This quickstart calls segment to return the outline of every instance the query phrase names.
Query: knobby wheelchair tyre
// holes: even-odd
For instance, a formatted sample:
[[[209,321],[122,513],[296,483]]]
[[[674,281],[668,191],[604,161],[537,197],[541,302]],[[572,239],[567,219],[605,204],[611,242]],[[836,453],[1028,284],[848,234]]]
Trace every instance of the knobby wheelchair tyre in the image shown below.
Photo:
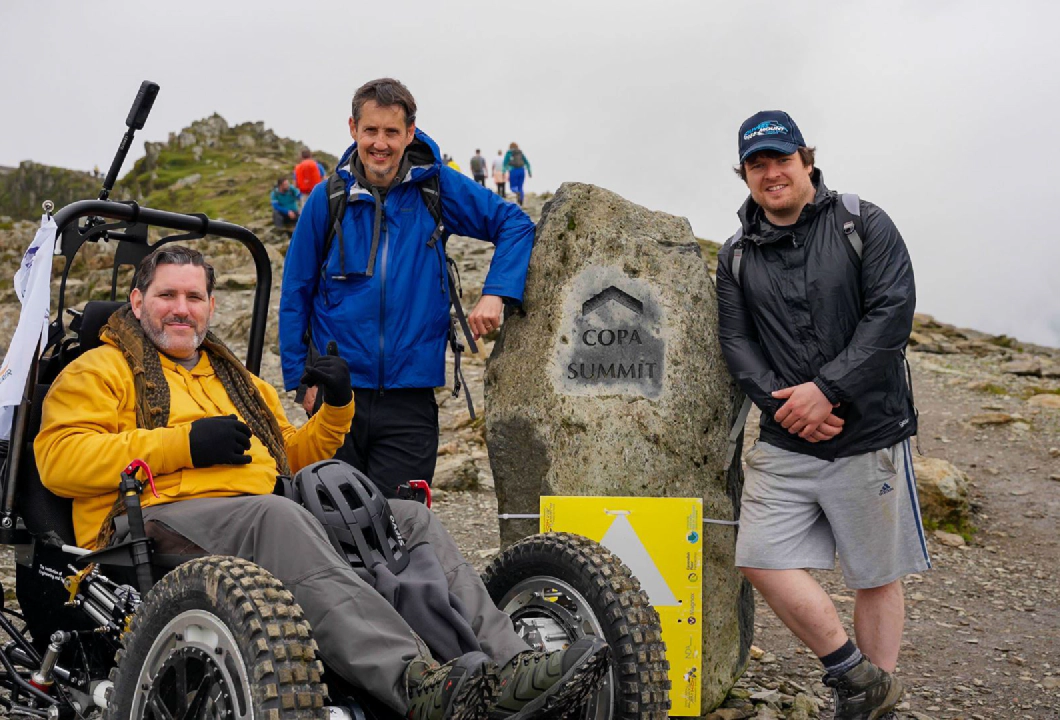
[[[316,656],[317,647],[299,606],[280,581],[259,566],[238,558],[214,556],[189,561],[167,575],[148,592],[134,614],[110,675],[113,684],[104,720],[155,720],[163,718],[207,718],[223,720],[320,720],[327,717],[324,702],[327,690],[322,680],[323,666]]]
[[[566,533],[550,533],[531,536],[511,546],[493,560],[482,577],[496,605],[511,616],[517,629],[531,644],[551,651],[590,633],[604,637],[611,647],[614,662],[604,687],[586,709],[574,715],[589,720],[665,720],[668,714],[670,681],[659,616],[626,565],[603,546],[584,537]]]

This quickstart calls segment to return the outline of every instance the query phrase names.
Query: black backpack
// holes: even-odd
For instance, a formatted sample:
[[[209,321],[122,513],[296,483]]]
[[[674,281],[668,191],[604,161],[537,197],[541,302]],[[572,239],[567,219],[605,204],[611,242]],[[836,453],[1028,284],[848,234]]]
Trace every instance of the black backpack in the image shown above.
[[[471,419],[476,419],[469,388],[464,380],[461,367],[461,355],[465,347],[457,330],[458,324],[467,342],[467,347],[473,353],[479,353],[461,303],[462,290],[457,265],[445,252],[445,244],[448,238],[442,218],[440,186],[440,179],[437,173],[418,184],[422,199],[435,222],[435,228],[426,245],[433,250],[441,239],[444,262],[443,275],[447,278],[450,302],[456,316],[451,322],[448,334],[449,344],[454,353],[454,377],[453,398],[458,397],[463,387]],[[338,234],[341,252],[343,235],[341,224],[348,205],[348,195],[343,178],[336,172],[327,178],[328,218],[328,230],[323,247],[321,273],[323,273],[334,238]],[[305,340],[308,346],[307,365],[315,358],[316,352],[307,326]]]
[[[515,168],[521,168],[525,166],[525,159],[523,153],[519,148],[510,150],[509,166]]]

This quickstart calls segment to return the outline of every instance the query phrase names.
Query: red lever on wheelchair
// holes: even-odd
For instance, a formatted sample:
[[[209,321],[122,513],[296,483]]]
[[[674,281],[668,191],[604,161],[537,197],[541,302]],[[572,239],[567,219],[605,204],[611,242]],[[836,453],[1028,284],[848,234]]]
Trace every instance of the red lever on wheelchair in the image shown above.
[[[147,478],[147,482],[155,499],[160,497],[156,489],[152,471],[146,462],[140,459],[135,459],[127,465],[123,473],[134,477],[137,469],[143,469]]]

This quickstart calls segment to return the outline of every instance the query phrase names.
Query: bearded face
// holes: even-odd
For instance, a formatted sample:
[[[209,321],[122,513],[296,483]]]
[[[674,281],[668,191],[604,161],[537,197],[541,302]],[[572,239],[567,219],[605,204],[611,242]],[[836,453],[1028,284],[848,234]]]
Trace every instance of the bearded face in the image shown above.
[[[157,266],[154,277],[146,291],[134,289],[130,297],[133,313],[139,319],[145,334],[160,351],[177,360],[193,358],[207,333],[214,308],[214,298],[207,293],[206,269],[193,265],[164,264]]]

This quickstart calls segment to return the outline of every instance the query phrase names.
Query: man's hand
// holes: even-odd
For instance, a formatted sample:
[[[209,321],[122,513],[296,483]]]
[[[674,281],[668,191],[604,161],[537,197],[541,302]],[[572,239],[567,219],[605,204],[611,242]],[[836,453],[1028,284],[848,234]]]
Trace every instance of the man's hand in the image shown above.
[[[317,387],[313,386],[314,387],[308,387],[303,397],[302,405],[307,415],[310,416],[314,413],[318,391]]]
[[[845,420],[831,413],[825,419],[817,428],[813,433],[807,434],[805,430],[799,435],[812,443],[820,442],[831,439],[839,434],[842,430]]]
[[[315,403],[318,386],[322,387],[324,402],[334,407],[343,407],[349,404],[353,397],[348,363],[338,355],[336,342],[332,341],[327,345],[326,354],[317,358],[310,367],[306,369],[299,383],[309,386],[303,404],[305,408],[312,392],[312,399]],[[314,404],[308,404],[311,409]]]
[[[295,211],[288,211],[288,218],[292,220],[293,220],[297,219],[297,215]]]
[[[775,420],[791,433],[810,440],[832,413],[833,406],[813,382],[807,382],[799,385],[782,389],[771,393],[774,398],[787,400],[774,416]],[[822,433],[828,439],[828,433],[837,426],[831,422]],[[841,431],[843,421],[839,418],[834,419],[840,423],[838,426]],[[839,433],[837,429],[831,436]]]
[[[499,328],[503,309],[503,301],[501,297],[493,295],[483,295],[478,302],[472,312],[468,317],[468,323],[475,340]]]
[[[244,453],[250,448],[252,432],[249,427],[234,415],[202,418],[193,422],[190,428],[189,437],[190,453],[194,467],[199,468],[217,465],[242,465],[249,464],[253,458]]]

